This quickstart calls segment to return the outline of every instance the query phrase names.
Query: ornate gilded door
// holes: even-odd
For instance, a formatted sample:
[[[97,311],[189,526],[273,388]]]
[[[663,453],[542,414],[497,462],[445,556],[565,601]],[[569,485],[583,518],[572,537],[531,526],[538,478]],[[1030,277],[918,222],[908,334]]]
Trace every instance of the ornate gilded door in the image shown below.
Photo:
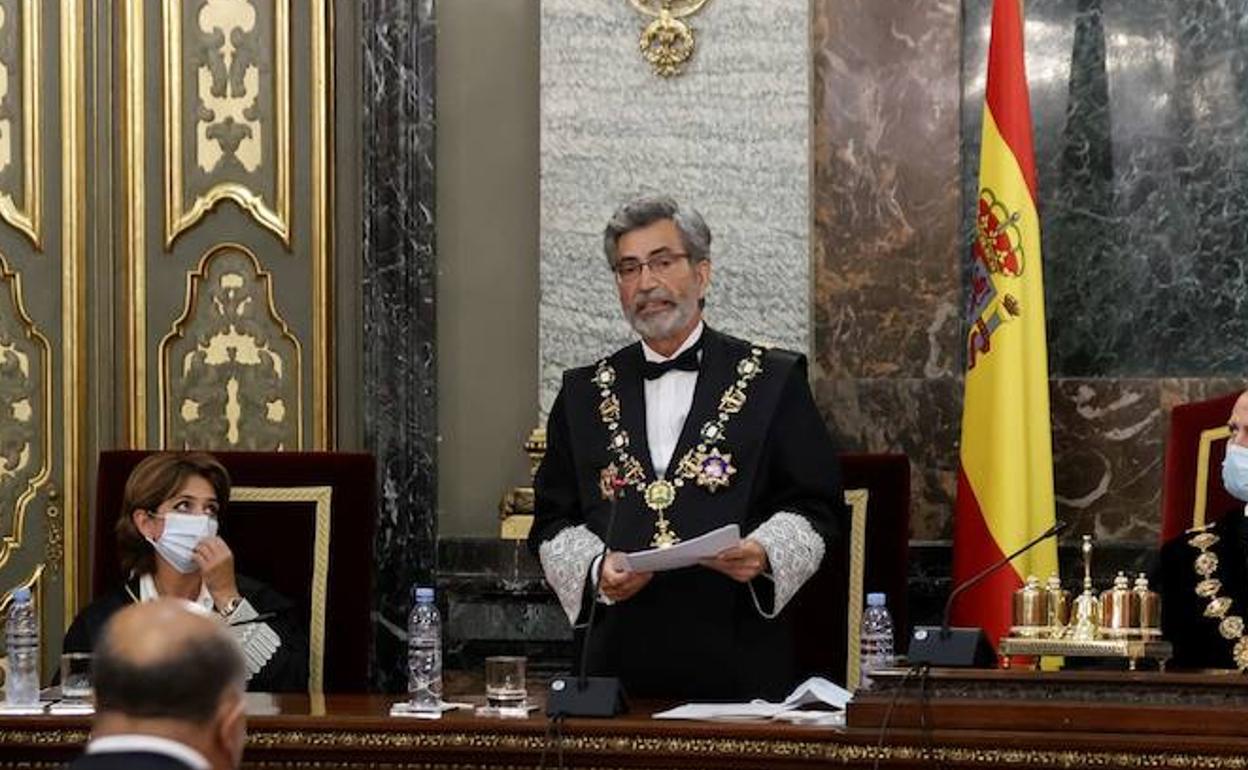
[[[41,611],[45,680],[56,664],[63,630],[87,597],[88,539],[95,455],[101,449],[175,447],[251,450],[291,450],[335,447],[333,274],[352,276],[335,265],[332,186],[335,2],[328,0],[0,0],[0,614],[18,585],[32,585]],[[354,4],[342,3],[348,21],[357,13]]]
[[[76,601],[80,562],[72,556],[80,549],[76,502],[82,495],[84,445],[87,420],[85,392],[86,242],[90,220],[85,201],[86,153],[84,67],[85,12],[81,0],[0,0],[0,538],[0,611],[7,610],[14,586],[31,586],[41,612],[46,665],[59,652],[62,624]]]
[[[128,439],[132,446],[267,450],[322,448],[331,445],[330,220],[330,2],[323,0],[166,0],[161,3],[127,0],[122,22],[125,66],[122,168],[125,175],[124,252]]]

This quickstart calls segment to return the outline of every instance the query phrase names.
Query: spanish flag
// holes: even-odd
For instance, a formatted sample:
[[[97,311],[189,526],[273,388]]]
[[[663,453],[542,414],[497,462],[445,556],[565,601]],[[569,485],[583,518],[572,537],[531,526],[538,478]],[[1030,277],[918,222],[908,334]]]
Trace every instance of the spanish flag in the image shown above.
[[[954,582],[959,584],[1055,524],[1043,282],[1030,106],[1025,72],[1021,0],[994,0],[984,108],[976,222],[970,271],[965,388],[954,527]],[[1043,580],[1057,569],[1056,544],[1052,539],[1036,547],[961,596],[954,608],[955,623],[983,627],[994,646],[1011,623],[1011,593],[1032,573]]]

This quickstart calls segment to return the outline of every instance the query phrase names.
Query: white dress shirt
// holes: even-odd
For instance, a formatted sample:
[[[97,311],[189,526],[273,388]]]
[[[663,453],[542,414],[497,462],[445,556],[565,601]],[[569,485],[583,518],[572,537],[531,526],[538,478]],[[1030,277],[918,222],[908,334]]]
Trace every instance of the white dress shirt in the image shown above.
[[[647,438],[652,466],[657,477],[664,477],[670,464],[686,419],[691,408],[699,372],[674,369],[653,380],[645,380],[644,387]],[[701,320],[681,346],[670,356],[664,356],[654,351],[643,340],[642,349],[646,361],[657,363],[672,360],[699,342],[703,332],[704,324]]]
[[[120,734],[91,739],[84,752],[90,754],[143,752],[164,755],[175,759],[197,770],[210,770],[210,764],[200,752],[182,743],[166,738],[141,734]]]

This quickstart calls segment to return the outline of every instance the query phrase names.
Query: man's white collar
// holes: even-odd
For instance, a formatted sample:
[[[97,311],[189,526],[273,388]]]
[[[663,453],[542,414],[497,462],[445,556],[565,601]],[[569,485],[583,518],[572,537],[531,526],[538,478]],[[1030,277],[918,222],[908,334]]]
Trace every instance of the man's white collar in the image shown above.
[[[698,323],[679,348],[673,352],[671,356],[665,356],[655,351],[643,340],[642,343],[642,348],[645,360],[657,363],[661,363],[675,358],[688,349],[695,345],[699,341],[704,329],[704,321],[699,321]]]
[[[198,770],[210,770],[210,764],[200,752],[185,744],[162,737],[140,734],[120,734],[95,738],[88,743],[85,752],[91,754],[134,752],[144,752],[155,753],[171,757]]]

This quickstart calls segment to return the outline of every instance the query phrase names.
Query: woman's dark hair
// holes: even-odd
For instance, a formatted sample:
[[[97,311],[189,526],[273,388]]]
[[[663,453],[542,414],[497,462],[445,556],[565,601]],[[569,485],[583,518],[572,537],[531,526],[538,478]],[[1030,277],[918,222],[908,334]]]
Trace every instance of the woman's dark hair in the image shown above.
[[[115,526],[120,564],[124,575],[150,574],[155,568],[155,551],[132,521],[135,510],[155,511],[161,503],[171,498],[194,476],[202,477],[213,487],[220,511],[224,511],[229,499],[230,481],[228,473],[222,464],[210,453],[178,451],[153,454],[145,458],[133,469],[125,485],[122,509]]]

